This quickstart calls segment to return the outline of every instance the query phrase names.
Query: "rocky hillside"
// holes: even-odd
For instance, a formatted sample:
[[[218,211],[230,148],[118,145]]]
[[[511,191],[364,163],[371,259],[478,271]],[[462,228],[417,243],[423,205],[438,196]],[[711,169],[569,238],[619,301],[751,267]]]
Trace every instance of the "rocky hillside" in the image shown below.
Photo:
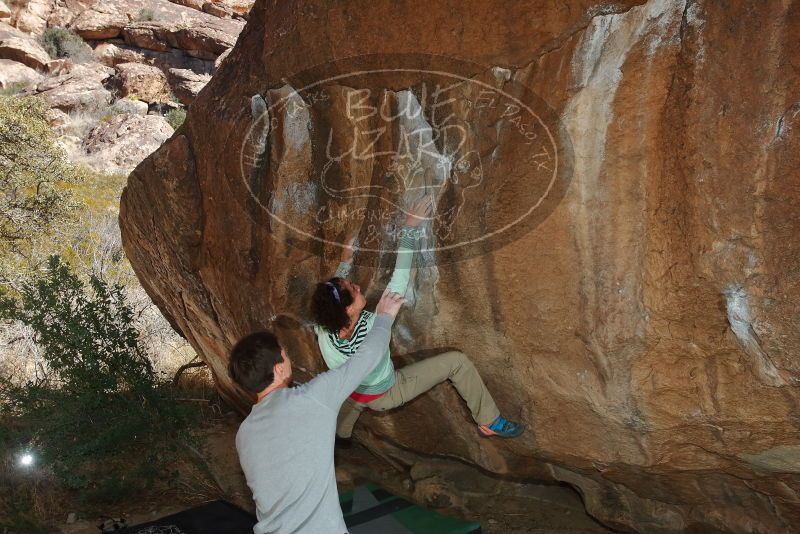
[[[127,173],[171,136],[183,113],[210,79],[219,64],[234,44],[246,21],[252,2],[185,0],[173,3],[166,0],[131,1],[67,0],[41,0],[4,2],[0,0],[0,90],[38,95],[51,105],[50,120],[72,160],[84,163],[108,173]],[[58,46],[48,51],[47,43],[60,39]]]
[[[258,0],[237,45],[193,104],[181,129],[131,174],[120,208],[125,250],[152,298],[212,367],[222,394],[246,409],[248,399],[233,387],[225,372],[228,349],[242,335],[267,325],[272,314],[288,313],[279,330],[295,362],[309,372],[322,369],[312,335],[306,326],[308,297],[315,282],[333,272],[345,235],[358,231],[361,249],[354,277],[374,297],[387,278],[397,237],[391,229],[408,197],[435,194],[438,210],[428,225],[406,308],[395,327],[393,342],[399,365],[454,346],[470,354],[506,414],[524,421],[530,429],[520,441],[480,440],[455,392],[445,386],[393,413],[364,415],[358,428],[407,450],[456,458],[513,479],[559,480],[579,489],[591,514],[611,527],[642,532],[789,532],[800,523],[800,428],[798,424],[800,327],[800,186],[797,125],[800,94],[795,38],[800,31],[800,4],[783,1],[638,0],[511,3],[493,0],[417,4],[392,1]],[[88,23],[103,14],[91,10],[69,22],[87,37],[116,39],[113,58],[135,46],[162,64],[172,57],[209,62],[234,41],[220,39],[219,24],[241,24],[235,19],[214,19],[201,36],[165,15],[160,24],[107,15],[115,23]],[[165,49],[146,48],[157,34]],[[333,62],[372,53],[371,60]]]

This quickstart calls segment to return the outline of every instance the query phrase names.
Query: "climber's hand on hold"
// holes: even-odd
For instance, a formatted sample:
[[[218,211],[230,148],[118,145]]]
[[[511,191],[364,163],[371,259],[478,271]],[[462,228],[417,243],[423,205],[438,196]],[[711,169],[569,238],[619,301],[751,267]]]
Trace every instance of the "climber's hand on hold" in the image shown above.
[[[384,292],[377,306],[376,311],[377,314],[385,313],[390,315],[394,319],[406,300],[403,296],[398,293],[392,292],[387,288]]]
[[[433,201],[433,195],[426,195],[412,205],[408,213],[405,223],[406,226],[415,227],[419,226],[423,221],[429,217],[432,211]]]
[[[356,234],[348,238],[344,245],[341,257],[341,262],[347,263],[351,263],[354,255],[357,238],[357,234]]]

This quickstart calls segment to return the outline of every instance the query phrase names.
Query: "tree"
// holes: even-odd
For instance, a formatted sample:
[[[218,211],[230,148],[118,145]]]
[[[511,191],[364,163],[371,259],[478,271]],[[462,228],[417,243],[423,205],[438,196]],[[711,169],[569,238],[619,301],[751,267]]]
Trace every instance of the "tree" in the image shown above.
[[[36,448],[44,460],[67,487],[84,489],[91,499],[114,499],[151,482],[158,476],[180,444],[185,442],[192,419],[188,409],[174,402],[167,383],[156,376],[133,322],[133,311],[127,303],[121,286],[108,284],[94,275],[90,280],[91,292],[56,255],[49,259],[46,275],[24,286],[20,300],[0,296],[0,318],[20,321],[32,328],[45,362],[45,374],[38,380],[20,385],[9,379],[0,379],[0,405],[6,417],[14,417],[21,430],[18,439]]]
[[[70,186],[83,180],[84,171],[70,165],[63,150],[56,144],[54,135],[45,117],[47,106],[43,101],[34,97],[0,96],[0,259],[3,269],[3,278],[7,281],[14,278],[14,273],[9,272],[18,256],[27,256],[35,239],[48,235],[58,225],[66,220],[78,207],[70,191]]]

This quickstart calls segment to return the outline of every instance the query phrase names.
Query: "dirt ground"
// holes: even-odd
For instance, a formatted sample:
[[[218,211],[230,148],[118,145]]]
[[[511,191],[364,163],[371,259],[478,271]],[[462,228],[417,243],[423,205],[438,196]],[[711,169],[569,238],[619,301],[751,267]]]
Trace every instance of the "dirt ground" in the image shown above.
[[[567,487],[539,484],[522,484],[495,479],[467,466],[448,460],[428,459],[407,469],[374,455],[363,446],[355,442],[351,447],[336,449],[337,476],[340,492],[368,481],[373,482],[398,495],[444,514],[479,521],[485,534],[558,533],[611,533],[587,515],[577,493]],[[209,468],[205,471],[178,465],[181,474],[178,488],[152,498],[108,509],[103,515],[111,517],[125,517],[129,526],[142,523],[212,500],[224,499],[254,513],[253,502],[239,465],[234,445],[235,433],[239,423],[238,415],[230,413],[205,427],[206,444],[201,453]],[[58,526],[62,534],[98,534],[99,517],[79,517],[74,523],[66,524],[67,512]]]

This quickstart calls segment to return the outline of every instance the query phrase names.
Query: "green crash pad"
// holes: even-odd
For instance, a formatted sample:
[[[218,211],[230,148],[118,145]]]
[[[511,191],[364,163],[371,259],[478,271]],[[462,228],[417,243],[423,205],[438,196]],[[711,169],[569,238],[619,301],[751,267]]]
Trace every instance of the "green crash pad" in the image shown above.
[[[392,494],[373,484],[358,486],[352,491],[340,493],[339,497],[346,524],[351,534],[477,534],[481,532],[480,524],[451,518],[425,509]]]

